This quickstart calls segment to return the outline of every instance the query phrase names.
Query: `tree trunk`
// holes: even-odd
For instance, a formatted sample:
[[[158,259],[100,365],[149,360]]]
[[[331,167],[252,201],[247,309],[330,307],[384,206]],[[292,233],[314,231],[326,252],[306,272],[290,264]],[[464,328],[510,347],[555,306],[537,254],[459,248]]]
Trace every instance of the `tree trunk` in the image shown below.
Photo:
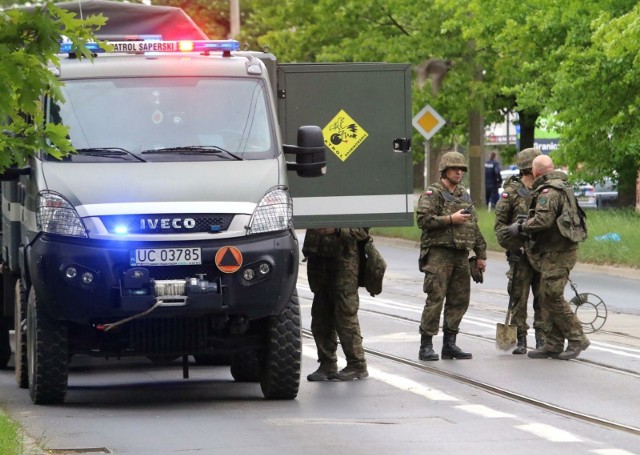
[[[520,142],[519,146],[521,150],[534,147],[535,132],[536,122],[539,116],[538,112],[533,113],[522,111],[518,111],[520,128]]]

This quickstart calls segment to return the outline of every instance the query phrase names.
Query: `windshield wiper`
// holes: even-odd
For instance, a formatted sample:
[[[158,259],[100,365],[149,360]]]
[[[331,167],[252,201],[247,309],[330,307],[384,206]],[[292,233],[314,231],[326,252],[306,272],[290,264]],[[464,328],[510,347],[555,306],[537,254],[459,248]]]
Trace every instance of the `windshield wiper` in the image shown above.
[[[190,155],[213,154],[225,154],[239,161],[244,159],[238,155],[218,146],[179,146],[177,147],[172,147],[156,149],[145,150],[140,153],[145,154],[167,154]]]
[[[128,157],[132,157],[141,162],[146,162],[144,159],[125,149],[117,147],[98,147],[94,148],[81,148],[76,150],[77,153],[80,154],[99,157],[106,157],[115,158],[127,156]]]

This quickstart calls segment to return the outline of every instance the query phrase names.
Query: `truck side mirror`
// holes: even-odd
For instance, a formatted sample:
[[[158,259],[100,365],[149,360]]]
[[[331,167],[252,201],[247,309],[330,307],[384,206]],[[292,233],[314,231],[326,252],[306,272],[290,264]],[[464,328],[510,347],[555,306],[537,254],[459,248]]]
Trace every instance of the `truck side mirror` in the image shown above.
[[[302,126],[298,129],[297,136],[297,146],[291,145],[283,145],[283,150],[285,154],[296,154],[296,162],[291,162],[287,161],[287,169],[296,171],[298,176],[303,177],[318,177],[326,174],[326,152],[322,130],[317,126]]]

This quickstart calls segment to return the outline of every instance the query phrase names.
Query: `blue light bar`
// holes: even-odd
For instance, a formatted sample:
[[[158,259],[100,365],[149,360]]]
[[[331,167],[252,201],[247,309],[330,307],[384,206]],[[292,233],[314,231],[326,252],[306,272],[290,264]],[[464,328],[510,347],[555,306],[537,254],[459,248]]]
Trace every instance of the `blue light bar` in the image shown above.
[[[78,50],[73,47],[73,43],[70,41],[65,41],[60,44],[60,53],[74,53]],[[97,43],[93,42],[89,42],[85,44],[85,45],[88,50],[93,53],[100,53],[104,52],[104,48],[103,50]]]
[[[202,40],[200,41],[193,41],[194,45],[194,51],[197,52],[218,51],[225,52],[238,51],[240,48],[240,43],[235,40],[210,40],[208,41]]]
[[[240,49],[240,43],[235,40],[191,40],[165,41],[158,39],[158,35],[140,35],[133,37],[127,35],[123,41],[108,41],[107,43],[112,46],[111,53],[155,53],[178,52],[198,52],[202,53],[217,52],[229,53]],[[65,39],[61,42],[60,53],[75,53],[76,51],[71,40]],[[98,43],[92,42],[85,44],[91,53],[99,53],[106,51],[99,47]]]

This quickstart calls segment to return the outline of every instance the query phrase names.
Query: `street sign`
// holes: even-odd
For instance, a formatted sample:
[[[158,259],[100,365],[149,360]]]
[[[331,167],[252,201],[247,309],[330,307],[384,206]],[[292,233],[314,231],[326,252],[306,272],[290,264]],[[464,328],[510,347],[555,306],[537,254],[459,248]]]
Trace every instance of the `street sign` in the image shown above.
[[[413,126],[422,134],[425,139],[430,140],[432,136],[444,126],[446,122],[430,105],[426,105],[412,120]]]

